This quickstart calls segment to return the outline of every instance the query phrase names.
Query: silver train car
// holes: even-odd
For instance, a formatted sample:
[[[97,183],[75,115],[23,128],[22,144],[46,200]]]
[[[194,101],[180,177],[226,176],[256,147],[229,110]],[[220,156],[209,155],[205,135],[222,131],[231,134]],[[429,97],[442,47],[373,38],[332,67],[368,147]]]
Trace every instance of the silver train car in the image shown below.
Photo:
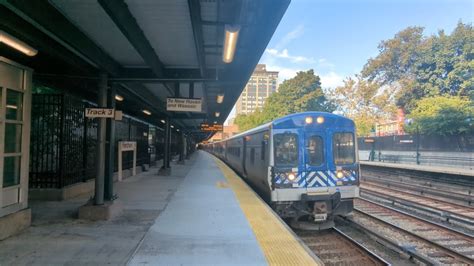
[[[304,229],[322,229],[332,227],[334,215],[345,215],[353,211],[353,199],[359,195],[359,176],[360,170],[356,151],[355,126],[352,120],[335,114],[319,112],[307,112],[289,115],[275,120],[222,141],[206,144],[203,148],[221,159],[232,168],[257,191],[282,218],[289,219],[293,227]]]

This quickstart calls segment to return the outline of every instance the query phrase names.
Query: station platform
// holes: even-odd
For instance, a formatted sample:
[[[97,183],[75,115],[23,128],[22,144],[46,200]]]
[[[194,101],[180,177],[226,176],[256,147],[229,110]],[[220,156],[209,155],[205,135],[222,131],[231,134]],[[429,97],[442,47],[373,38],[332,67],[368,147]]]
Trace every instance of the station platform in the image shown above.
[[[367,165],[368,166],[375,166],[391,168],[409,170],[417,171],[428,172],[443,174],[458,175],[470,177],[474,177],[474,170],[470,169],[462,168],[446,167],[440,166],[424,165],[408,164],[394,163],[390,163],[370,161],[360,161],[361,166]]]
[[[291,231],[255,193],[227,166],[206,152],[198,151],[183,165],[172,163],[172,171],[170,176],[157,176],[158,168],[154,168],[115,184],[115,190],[124,206],[123,214],[110,221],[91,222],[77,219],[77,209],[88,199],[88,195],[60,202],[30,202],[33,215],[32,226],[20,235],[14,236],[0,242],[0,265],[69,265],[84,264],[139,265],[143,264],[156,265],[312,265],[323,264],[295,236]]]

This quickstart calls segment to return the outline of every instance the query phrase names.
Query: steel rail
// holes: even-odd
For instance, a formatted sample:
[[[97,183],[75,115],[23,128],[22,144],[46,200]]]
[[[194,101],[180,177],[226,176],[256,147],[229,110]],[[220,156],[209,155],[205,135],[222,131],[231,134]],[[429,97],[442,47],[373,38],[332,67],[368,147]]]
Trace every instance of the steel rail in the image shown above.
[[[447,210],[441,209],[437,207],[425,205],[411,200],[398,197],[392,195],[388,195],[368,189],[360,187],[360,191],[363,193],[374,195],[377,197],[390,201],[399,203],[408,207],[415,208],[419,210],[431,213],[439,216],[448,220],[454,220],[458,222],[474,226],[474,220],[470,217]],[[400,194],[402,192],[396,191]],[[465,206],[460,206],[465,208]]]
[[[474,260],[471,258],[465,255],[451,249],[442,245],[432,241],[426,238],[409,231],[396,225],[386,221],[380,218],[365,212],[357,208],[354,208],[355,211],[370,218],[390,227],[391,227],[406,234],[422,241],[430,245],[442,250],[451,256],[456,257],[463,261],[469,265],[474,265]]]

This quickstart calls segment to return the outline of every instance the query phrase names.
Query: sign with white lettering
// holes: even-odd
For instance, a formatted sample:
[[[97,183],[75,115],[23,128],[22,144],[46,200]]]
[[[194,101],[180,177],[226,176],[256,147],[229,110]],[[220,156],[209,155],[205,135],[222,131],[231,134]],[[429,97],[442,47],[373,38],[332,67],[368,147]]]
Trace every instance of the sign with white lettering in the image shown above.
[[[123,160],[122,153],[126,151],[133,151],[133,155],[132,174],[133,176],[136,175],[136,167],[137,155],[136,142],[134,141],[119,141],[118,150],[118,181],[122,181],[123,176],[122,169],[123,162],[121,161]]]
[[[167,98],[167,111],[191,112],[202,112],[202,99],[179,98]]]
[[[115,114],[115,109],[111,108],[112,109],[106,108],[86,108],[85,111],[85,116],[89,118],[114,118]]]

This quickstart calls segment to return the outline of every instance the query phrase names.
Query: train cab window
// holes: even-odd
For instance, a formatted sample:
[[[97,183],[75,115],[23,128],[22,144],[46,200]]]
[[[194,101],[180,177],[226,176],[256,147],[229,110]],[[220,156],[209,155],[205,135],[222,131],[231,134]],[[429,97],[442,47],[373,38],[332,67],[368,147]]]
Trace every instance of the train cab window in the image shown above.
[[[318,166],[324,163],[324,152],[323,141],[321,137],[319,136],[313,135],[307,139],[306,144],[307,156],[308,164],[312,166]]]
[[[255,148],[251,148],[250,160],[253,165],[255,161]]]
[[[347,132],[342,133],[335,133],[333,136],[333,149],[334,163],[337,165],[351,164],[355,163],[355,156],[354,137],[353,133]]]
[[[274,135],[274,147],[275,165],[282,165],[293,166],[297,165],[298,161],[298,139],[297,134],[291,133],[282,133]]]

